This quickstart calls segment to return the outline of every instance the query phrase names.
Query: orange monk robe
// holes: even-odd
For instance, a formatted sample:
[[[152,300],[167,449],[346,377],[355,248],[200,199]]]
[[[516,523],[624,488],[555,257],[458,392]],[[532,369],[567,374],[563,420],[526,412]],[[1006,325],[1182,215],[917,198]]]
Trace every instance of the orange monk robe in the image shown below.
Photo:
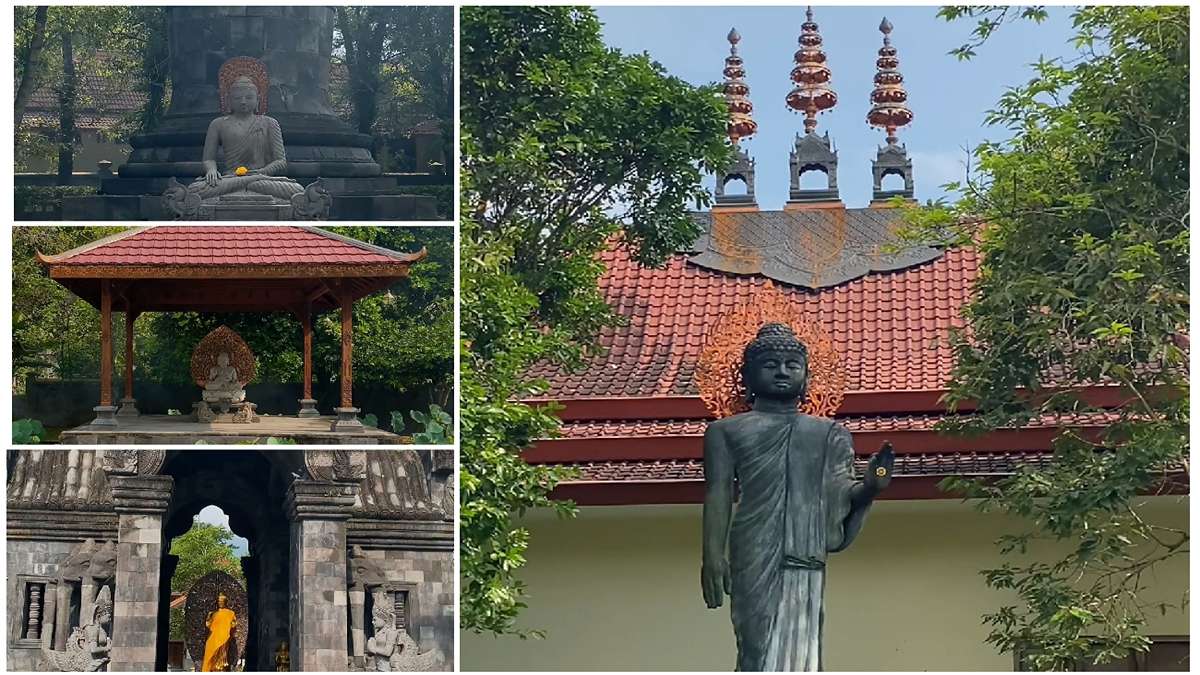
[[[209,622],[210,633],[205,645],[201,671],[208,672],[223,671],[227,670],[229,656],[228,649],[230,637],[236,618],[235,613],[227,608],[215,610]]]

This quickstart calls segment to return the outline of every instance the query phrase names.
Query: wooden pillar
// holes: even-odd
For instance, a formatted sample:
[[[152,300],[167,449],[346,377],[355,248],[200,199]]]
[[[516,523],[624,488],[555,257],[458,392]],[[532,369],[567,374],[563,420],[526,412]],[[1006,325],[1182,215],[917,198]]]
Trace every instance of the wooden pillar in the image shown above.
[[[120,408],[117,413],[120,416],[137,416],[139,412],[136,407],[133,382],[134,372],[134,339],[135,323],[138,313],[134,311],[127,304],[125,312],[124,387],[124,395],[120,402]]]
[[[303,397],[299,400],[301,407],[297,417],[304,418],[318,417],[319,413],[316,407],[316,401],[312,395],[313,364],[312,357],[313,336],[312,325],[312,311],[311,302],[306,302],[304,306],[298,313],[302,324],[303,342]]]
[[[340,378],[341,390],[341,408],[352,408],[352,383],[353,375],[352,354],[353,350],[352,303],[348,296],[342,296],[341,301],[341,374]]]
[[[303,356],[304,360],[303,369],[303,393],[305,399],[312,399],[312,389],[313,367],[312,358],[313,338],[311,316],[311,303],[305,306],[303,321]]]
[[[100,406],[110,406],[112,402],[112,371],[113,363],[111,306],[112,302],[111,282],[105,278],[101,283],[101,294],[100,319],[101,325],[100,402]]]
[[[331,427],[331,431],[358,432],[363,430],[363,425],[357,417],[358,409],[353,407],[352,396],[353,367],[352,363],[353,341],[352,334],[353,328],[352,321],[353,299],[344,287],[339,287],[336,294],[341,306],[341,342],[342,348],[340,382],[341,394],[340,407],[336,408],[337,418]]]
[[[112,343],[112,294],[111,281],[103,278],[100,283],[101,296],[100,308],[101,340],[99,381],[100,389],[100,404],[93,409],[98,415],[91,425],[100,426],[116,426],[117,422],[115,417],[116,407],[112,405],[113,352]]]

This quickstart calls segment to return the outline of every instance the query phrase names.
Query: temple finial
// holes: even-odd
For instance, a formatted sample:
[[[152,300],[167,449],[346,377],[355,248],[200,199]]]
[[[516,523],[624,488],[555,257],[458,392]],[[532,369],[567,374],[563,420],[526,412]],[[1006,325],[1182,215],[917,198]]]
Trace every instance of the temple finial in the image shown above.
[[[725,58],[724,77],[724,93],[729,113],[727,132],[732,143],[737,146],[741,139],[753,136],[757,129],[757,124],[751,116],[753,106],[748,98],[749,88],[744,80],[745,72],[742,59],[737,52],[737,45],[742,38],[734,27],[726,37],[731,46],[729,56]]]
[[[868,124],[885,130],[888,145],[895,145],[897,141],[896,130],[911,123],[913,114],[906,104],[907,93],[903,85],[903,77],[898,68],[897,50],[891,44],[889,35],[894,27],[885,17],[878,28],[883,35],[883,45],[878,51],[877,72],[874,78],[875,87],[871,93],[872,106],[867,116]]]
[[[804,125],[806,134],[814,134],[817,124],[816,115],[835,106],[837,102],[837,95],[829,86],[831,71],[825,63],[827,57],[821,48],[822,42],[818,26],[813,20],[812,9],[810,5],[806,12],[807,19],[802,25],[801,34],[798,39],[799,47],[794,56],[795,65],[791,73],[791,80],[797,85],[787,96],[786,103],[789,108],[805,115]]]

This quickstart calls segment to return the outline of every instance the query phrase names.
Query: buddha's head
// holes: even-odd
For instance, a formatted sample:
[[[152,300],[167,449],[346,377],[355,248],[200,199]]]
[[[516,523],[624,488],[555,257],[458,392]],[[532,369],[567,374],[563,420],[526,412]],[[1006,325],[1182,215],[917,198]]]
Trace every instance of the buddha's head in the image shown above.
[[[240,114],[247,114],[254,113],[258,107],[259,94],[257,86],[252,78],[244,75],[236,78],[230,85],[229,92],[229,102],[232,112]]]
[[[802,398],[806,391],[808,376],[808,350],[787,325],[771,322],[760,329],[755,339],[746,346],[743,357],[742,376],[745,386],[751,397],[759,397],[782,400]]]
[[[230,355],[226,352],[220,352],[217,357],[217,363],[221,368],[225,368],[229,366],[230,362]]]
[[[227,603],[227,596],[223,593],[218,593],[217,598],[217,604],[219,608],[224,609]]]

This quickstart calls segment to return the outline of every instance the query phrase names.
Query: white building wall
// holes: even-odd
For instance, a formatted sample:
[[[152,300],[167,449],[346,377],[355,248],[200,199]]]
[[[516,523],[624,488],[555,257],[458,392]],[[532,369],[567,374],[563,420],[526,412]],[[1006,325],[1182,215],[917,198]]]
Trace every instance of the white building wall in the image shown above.
[[[674,670],[729,671],[734,667],[735,645],[727,608],[706,610],[699,589],[701,506],[697,505],[582,507],[578,520],[560,520],[544,510],[527,518],[533,533],[525,577],[531,597],[519,625],[547,631],[544,641],[462,634],[461,661],[463,670]],[[981,513],[959,500],[877,502],[859,538],[847,551],[831,555],[828,565],[824,666],[826,670],[1013,670],[1013,658],[984,643],[987,632],[979,617],[1002,604],[1003,595],[987,588],[977,570],[998,565],[1001,559],[992,543],[1001,533],[1018,531],[1016,521]],[[1187,559],[1184,555],[1159,571],[1151,581],[1154,596],[1178,603],[1188,587]],[[1165,525],[1187,528],[1187,498],[1159,497],[1145,499],[1144,516]],[[1188,635],[1187,613],[1151,617],[1152,635]]]

